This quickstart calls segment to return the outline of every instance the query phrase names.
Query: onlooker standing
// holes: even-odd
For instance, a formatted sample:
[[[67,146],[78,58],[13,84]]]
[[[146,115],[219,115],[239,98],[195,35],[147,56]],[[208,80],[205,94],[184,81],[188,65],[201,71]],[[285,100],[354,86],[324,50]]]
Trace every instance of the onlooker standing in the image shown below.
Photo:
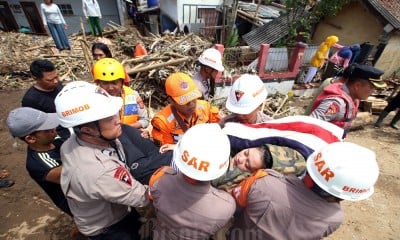
[[[27,90],[21,101],[22,107],[29,107],[48,113],[55,113],[56,111],[54,100],[58,93],[62,90],[63,86],[59,80],[58,72],[54,64],[47,60],[39,59],[32,62],[30,66],[30,71],[36,83]],[[61,137],[65,139],[69,137],[70,134],[67,128],[57,127],[57,132]]]
[[[67,35],[65,31],[68,27],[58,6],[54,4],[52,0],[44,0],[44,3],[41,4],[41,12],[42,18],[44,25],[47,25],[50,32],[55,43],[56,47],[59,51],[64,50],[70,50],[71,48]]]
[[[97,1],[98,0],[82,0],[82,8],[85,18],[88,20],[92,35],[96,37],[98,33],[98,36],[102,37],[102,29],[101,25],[100,20],[102,17],[99,5]]]

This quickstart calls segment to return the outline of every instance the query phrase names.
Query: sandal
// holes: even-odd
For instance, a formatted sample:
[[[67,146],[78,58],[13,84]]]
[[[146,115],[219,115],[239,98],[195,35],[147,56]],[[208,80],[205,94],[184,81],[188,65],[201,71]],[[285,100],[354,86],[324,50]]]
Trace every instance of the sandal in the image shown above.
[[[0,188],[12,187],[10,186],[14,185],[14,181],[13,180],[5,179],[0,179]]]

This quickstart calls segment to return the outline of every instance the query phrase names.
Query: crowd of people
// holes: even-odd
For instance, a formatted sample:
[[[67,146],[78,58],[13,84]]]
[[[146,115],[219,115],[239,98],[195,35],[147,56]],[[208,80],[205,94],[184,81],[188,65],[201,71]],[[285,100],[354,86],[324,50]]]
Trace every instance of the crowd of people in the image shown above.
[[[367,98],[375,88],[385,87],[385,82],[381,79],[382,71],[367,65],[349,64],[339,82],[328,83],[315,98],[307,115],[274,119],[261,111],[268,92],[258,75],[244,74],[235,80],[226,101],[226,107],[230,113],[225,114],[210,102],[215,93],[215,79],[218,72],[224,71],[221,53],[214,48],[206,49],[198,59],[199,69],[193,76],[182,72],[171,73],[165,80],[165,90],[169,103],[151,119],[137,90],[130,88],[130,78],[121,63],[113,58],[108,46],[103,43],[95,43],[92,48],[92,55],[95,62],[91,70],[92,80],[70,82],[63,86],[59,80],[58,71],[51,61],[39,59],[32,62],[30,68],[35,84],[25,93],[20,107],[9,112],[7,123],[10,133],[27,144],[26,168],[29,174],[46,193],[59,209],[72,217],[76,228],[75,235],[80,234],[92,239],[116,239],[121,240],[140,239],[139,228],[154,218],[151,239],[209,239],[220,235],[224,239],[320,239],[334,232],[343,221],[342,200],[358,201],[372,196],[379,173],[375,152],[344,140],[357,113],[359,101]],[[380,126],[384,117],[399,105],[391,104],[381,115],[376,125]],[[336,43],[337,39],[333,39],[320,48],[329,48]],[[399,112],[392,121],[393,128],[400,117]],[[362,166],[364,172],[354,171]],[[311,68],[320,67],[319,62]]]

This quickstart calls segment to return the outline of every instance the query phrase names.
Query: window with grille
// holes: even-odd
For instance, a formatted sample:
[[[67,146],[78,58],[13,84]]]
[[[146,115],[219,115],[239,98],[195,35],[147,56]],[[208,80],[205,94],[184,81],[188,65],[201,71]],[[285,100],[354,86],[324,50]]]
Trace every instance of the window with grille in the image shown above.
[[[72,8],[71,4],[58,4],[59,7],[62,14],[65,15],[72,15],[74,14]]]

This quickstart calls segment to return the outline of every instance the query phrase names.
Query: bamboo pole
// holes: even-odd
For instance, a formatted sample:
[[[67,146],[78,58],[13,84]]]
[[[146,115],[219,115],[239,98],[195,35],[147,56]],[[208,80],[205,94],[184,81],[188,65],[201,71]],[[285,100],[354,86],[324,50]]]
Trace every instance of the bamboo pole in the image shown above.
[[[278,115],[278,113],[283,106],[286,102],[288,98],[288,95],[285,95],[285,97],[280,105],[272,116],[272,117],[276,117],[274,116]]]
[[[130,74],[138,73],[139,72],[148,71],[153,69],[170,65],[175,65],[189,60],[191,58],[189,57],[184,57],[184,58],[173,60],[171,60],[167,62],[155,64],[150,66],[146,66],[138,68],[131,69],[127,69],[127,73]]]

